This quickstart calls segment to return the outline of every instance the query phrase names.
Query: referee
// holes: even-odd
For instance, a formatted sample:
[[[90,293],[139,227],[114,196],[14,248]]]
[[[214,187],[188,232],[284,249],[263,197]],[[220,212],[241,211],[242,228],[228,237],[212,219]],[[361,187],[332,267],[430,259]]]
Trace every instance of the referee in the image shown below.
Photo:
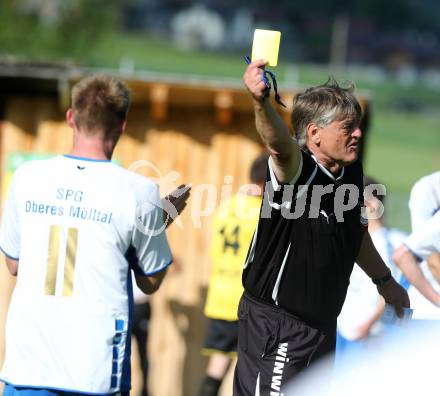
[[[352,93],[352,87],[342,88],[333,79],[320,86],[310,88],[295,97],[292,112],[292,122],[295,138],[291,134],[266,97],[266,87],[261,74],[267,62],[260,60],[250,64],[244,74],[244,82],[252,97],[258,131],[270,154],[264,197],[258,225],[249,250],[243,274],[244,293],[238,309],[239,325],[238,358],[234,380],[234,396],[261,395],[281,395],[287,382],[312,362],[335,349],[336,320],[344,301],[351,273],[355,260],[377,286],[379,293],[402,315],[402,307],[409,307],[409,300],[405,291],[392,277],[390,271],[378,254],[367,231],[367,220],[361,217],[363,202],[363,173],[361,164],[357,159],[362,132],[359,128],[361,113],[360,105]]]

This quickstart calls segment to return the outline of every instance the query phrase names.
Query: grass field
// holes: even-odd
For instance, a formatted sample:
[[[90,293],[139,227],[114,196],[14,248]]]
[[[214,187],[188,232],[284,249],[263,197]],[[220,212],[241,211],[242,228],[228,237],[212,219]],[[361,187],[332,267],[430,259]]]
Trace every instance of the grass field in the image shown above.
[[[414,182],[422,176],[440,169],[440,116],[407,113],[389,112],[384,112],[377,109],[374,113],[372,128],[368,143],[365,169],[367,173],[375,177],[388,188],[386,211],[388,223],[393,226],[409,230],[409,217],[407,204],[409,191]]]

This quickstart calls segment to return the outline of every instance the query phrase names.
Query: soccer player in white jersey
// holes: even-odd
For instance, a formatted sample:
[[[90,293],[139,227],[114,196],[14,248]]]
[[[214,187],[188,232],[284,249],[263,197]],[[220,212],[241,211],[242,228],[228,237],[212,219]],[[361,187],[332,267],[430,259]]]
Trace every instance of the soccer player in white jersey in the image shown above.
[[[172,260],[170,249],[164,231],[165,226],[160,201],[158,187],[150,181],[110,162],[114,149],[125,127],[129,101],[129,91],[122,82],[108,76],[91,76],[77,83],[72,90],[72,108],[66,112],[67,123],[73,130],[73,147],[69,155],[25,163],[15,173],[4,209],[0,234],[0,246],[5,255],[9,271],[18,278],[10,304],[6,327],[6,355],[0,378],[6,384],[5,396],[19,396],[72,394],[128,394],[130,387],[130,316],[132,305],[132,293],[131,266],[136,271],[136,284],[148,295],[158,289]],[[127,259],[128,255],[133,258],[130,266]]]
[[[393,257],[402,272],[414,288],[410,288],[409,293],[415,301],[413,319],[420,320],[440,320],[440,284],[433,277],[432,273],[427,269],[425,260],[433,254],[440,252],[440,212],[437,212],[431,219],[425,222],[422,227],[411,234],[401,247],[397,249]],[[423,262],[420,266],[418,262]]]
[[[416,231],[422,227],[424,223],[440,210],[440,170],[431,174],[425,176],[416,182],[411,191],[409,202],[409,206],[411,215],[412,232]],[[423,264],[423,268],[427,267],[431,273],[427,273],[429,279],[433,275],[436,281],[440,283],[440,253],[437,252],[430,255]],[[415,300],[420,300],[420,294],[418,294]],[[414,294],[414,289],[409,291]]]
[[[401,247],[396,254],[399,258],[401,269],[410,283],[408,291],[414,307],[413,320],[440,320],[440,306],[437,301],[440,290],[440,275],[439,271],[440,265],[440,252],[433,250],[429,256],[424,257],[416,252],[410,245],[406,244],[406,246]],[[409,205],[411,216],[412,231],[414,235],[426,235],[426,225],[435,223],[434,217],[439,219],[440,201],[440,172],[436,172],[423,177],[417,181],[411,190]],[[416,254],[412,255],[411,251]]]
[[[409,202],[409,206],[411,217],[411,221],[412,231],[416,231],[423,226],[423,224],[433,216],[436,212],[440,210],[440,171],[439,171],[423,177],[415,183],[411,190]]]

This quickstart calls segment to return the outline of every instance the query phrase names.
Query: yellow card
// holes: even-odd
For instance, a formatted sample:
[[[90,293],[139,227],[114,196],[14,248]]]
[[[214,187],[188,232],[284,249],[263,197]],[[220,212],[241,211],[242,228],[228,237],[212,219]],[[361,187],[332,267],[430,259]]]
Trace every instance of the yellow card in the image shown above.
[[[254,34],[253,40],[252,55],[252,61],[260,59],[264,59],[268,61],[268,66],[276,66],[277,64],[281,33],[280,31],[273,31],[269,30],[255,29]]]

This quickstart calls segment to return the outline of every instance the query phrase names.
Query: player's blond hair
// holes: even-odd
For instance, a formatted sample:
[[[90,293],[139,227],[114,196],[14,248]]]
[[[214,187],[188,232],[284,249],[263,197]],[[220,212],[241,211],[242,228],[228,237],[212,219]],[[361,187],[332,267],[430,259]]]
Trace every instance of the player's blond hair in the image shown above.
[[[123,123],[126,119],[130,102],[130,96],[129,91],[123,82],[113,77],[102,75],[94,75],[81,80],[72,88],[72,105],[74,120],[77,127],[82,131],[89,133],[101,132],[105,134],[110,134],[119,131]]]

